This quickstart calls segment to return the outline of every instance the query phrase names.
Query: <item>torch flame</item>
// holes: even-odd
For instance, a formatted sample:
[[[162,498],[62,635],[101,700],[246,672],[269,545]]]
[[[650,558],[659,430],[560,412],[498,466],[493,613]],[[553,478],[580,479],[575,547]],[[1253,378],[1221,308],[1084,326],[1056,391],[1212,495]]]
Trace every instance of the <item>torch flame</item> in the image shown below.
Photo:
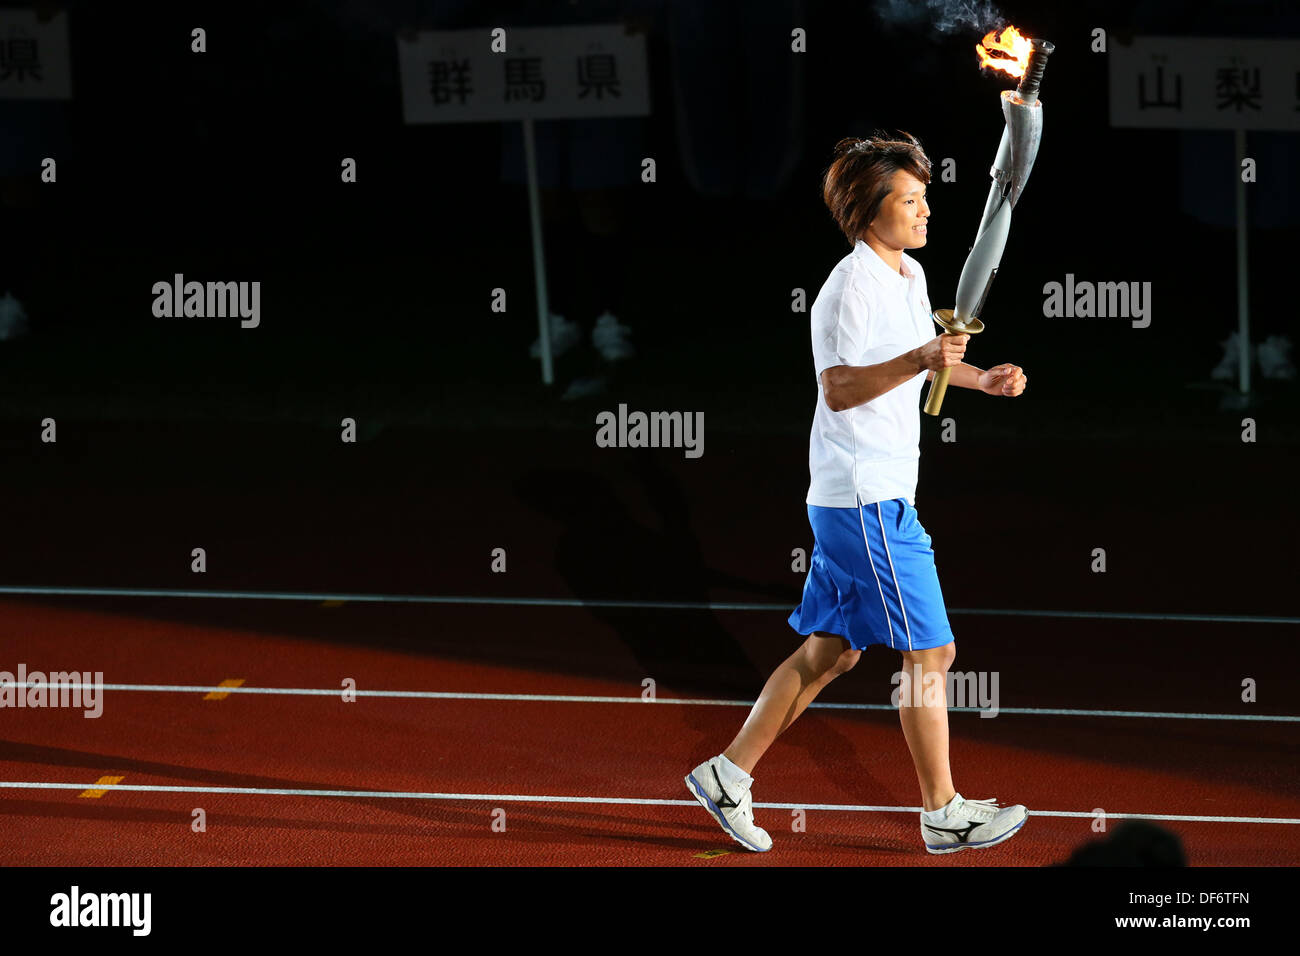
[[[1009,26],[1000,31],[990,31],[976,47],[981,68],[990,68],[1000,70],[1015,78],[1022,77],[1027,67],[1028,59],[1032,46],[1031,39],[1022,35],[1014,26]]]

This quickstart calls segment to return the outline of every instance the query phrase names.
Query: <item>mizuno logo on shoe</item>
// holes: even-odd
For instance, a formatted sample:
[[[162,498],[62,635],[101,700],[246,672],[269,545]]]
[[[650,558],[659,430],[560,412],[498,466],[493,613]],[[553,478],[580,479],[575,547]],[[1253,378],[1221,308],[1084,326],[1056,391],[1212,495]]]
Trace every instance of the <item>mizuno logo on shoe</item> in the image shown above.
[[[937,833],[946,833],[955,835],[959,843],[964,843],[968,842],[969,836],[973,829],[982,824],[972,822],[964,828],[956,829],[940,828],[925,824],[926,828]]]
[[[720,809],[739,807],[736,801],[730,797],[725,790],[718,775],[715,766],[710,767],[722,795],[720,799],[716,801],[716,806]]]

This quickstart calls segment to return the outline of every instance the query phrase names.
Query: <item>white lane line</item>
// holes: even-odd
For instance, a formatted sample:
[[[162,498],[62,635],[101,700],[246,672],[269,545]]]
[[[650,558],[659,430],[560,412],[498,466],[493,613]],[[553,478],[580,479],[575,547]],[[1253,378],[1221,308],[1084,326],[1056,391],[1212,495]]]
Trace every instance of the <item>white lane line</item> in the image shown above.
[[[669,704],[677,705],[753,707],[754,700],[668,698],[645,699],[641,697],[570,695],[371,690],[358,689],[346,691],[351,695],[382,698],[448,700],[482,700],[592,703]],[[61,689],[171,693],[207,693],[342,697],[343,688],[294,688],[143,684],[89,684],[76,682],[53,684],[41,682],[13,682],[0,680],[0,687],[41,688],[53,693]],[[1300,716],[1259,714],[1223,714],[1188,712],[1159,712],[1116,710],[999,707],[996,713],[1029,715],[1259,721],[1264,722],[1300,722]],[[899,708],[891,704],[813,702],[807,707],[830,710],[877,710],[893,712]],[[948,707],[949,712],[983,713],[987,708],[971,707]],[[8,708],[17,709],[17,705],[12,703]]]
[[[89,788],[141,792],[162,792],[272,796],[343,797],[363,799],[453,800],[502,802],[686,806],[699,806],[696,800],[581,796],[450,793],[430,792],[215,787],[12,781],[0,781],[0,788],[78,790]],[[1106,819],[1145,819],[1188,822],[1257,823],[1300,825],[1300,818],[1245,817],[1143,813],[1108,813]],[[845,812],[920,813],[922,807],[793,803],[754,803],[753,807],[768,809],[794,809]],[[1084,818],[1095,818],[1097,813],[1082,811],[1047,811],[1031,810],[1029,816]]]
[[[676,610],[780,611],[789,613],[797,603],[797,594],[787,603],[735,602],[693,602],[597,600],[566,598],[492,597],[475,596],[363,594],[256,591],[20,586],[0,586],[0,594],[29,595],[153,597],[203,599],[275,600],[312,602],[339,601],[358,603],[393,603],[510,606],[589,607]],[[951,608],[946,612],[951,615],[990,615],[994,616],[1233,623],[1300,624],[1300,617],[1256,615],[1224,615],[1021,609],[971,609]]]

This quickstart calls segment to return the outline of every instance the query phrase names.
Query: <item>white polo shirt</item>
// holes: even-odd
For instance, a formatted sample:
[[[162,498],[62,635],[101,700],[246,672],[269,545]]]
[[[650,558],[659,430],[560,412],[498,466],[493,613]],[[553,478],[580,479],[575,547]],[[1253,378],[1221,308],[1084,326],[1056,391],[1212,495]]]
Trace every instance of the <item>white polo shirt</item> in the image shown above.
[[[833,366],[867,366],[885,362],[926,343],[938,334],[933,321],[923,271],[918,262],[903,252],[902,274],[890,268],[864,241],[858,240],[853,251],[839,262],[822,287],[811,309],[811,336],[818,395],[810,440],[809,464],[811,481],[806,501],[809,505],[855,508],[854,475],[856,461],[856,491],[863,505],[902,497],[915,506],[920,436],[920,397],[927,375],[925,370],[868,403],[839,412],[828,409],[823,392],[820,373]]]

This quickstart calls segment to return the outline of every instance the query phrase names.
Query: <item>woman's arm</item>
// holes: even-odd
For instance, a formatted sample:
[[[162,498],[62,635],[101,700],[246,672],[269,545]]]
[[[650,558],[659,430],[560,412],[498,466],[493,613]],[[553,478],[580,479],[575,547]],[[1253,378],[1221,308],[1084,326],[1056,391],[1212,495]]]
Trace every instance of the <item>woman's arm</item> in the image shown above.
[[[966,363],[962,363],[950,369],[949,385],[979,390],[979,377],[984,371]],[[927,381],[933,381],[935,372],[931,370],[927,376]]]
[[[869,366],[837,366],[823,370],[821,378],[824,397],[828,407],[835,412],[843,411],[869,402],[902,384],[926,369],[950,368],[953,382],[958,383],[959,364],[970,335],[943,334],[919,347],[885,362]],[[967,366],[977,379],[980,371]]]
[[[886,362],[868,366],[837,366],[824,370],[821,377],[826,404],[834,412],[843,411],[869,402],[916,376],[923,368],[917,356],[918,350],[913,350]]]

